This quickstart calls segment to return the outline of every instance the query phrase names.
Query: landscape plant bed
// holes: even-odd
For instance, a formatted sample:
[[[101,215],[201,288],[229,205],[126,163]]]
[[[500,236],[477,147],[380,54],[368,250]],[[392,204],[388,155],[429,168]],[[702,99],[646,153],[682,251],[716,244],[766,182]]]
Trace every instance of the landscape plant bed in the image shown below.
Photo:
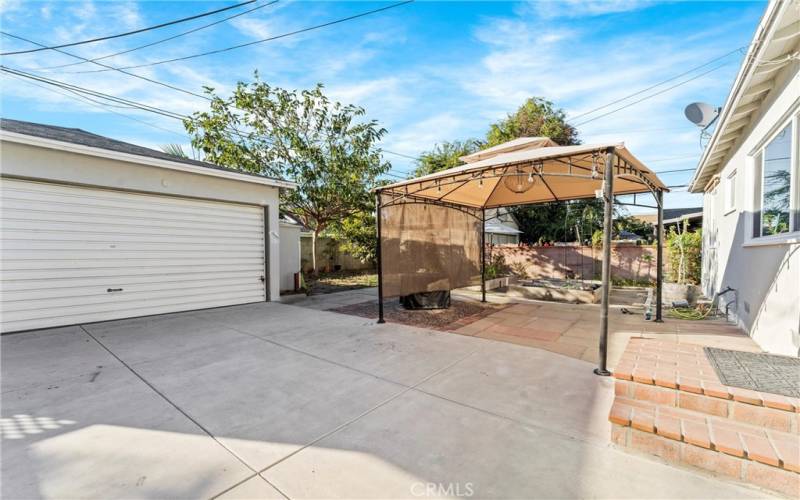
[[[446,331],[453,331],[508,307],[504,304],[494,304],[453,300],[450,307],[446,309],[424,310],[408,310],[402,307],[397,298],[384,301],[384,317],[386,321],[424,328]],[[373,301],[338,307],[330,311],[378,320],[378,303]]]
[[[572,303],[598,303],[600,298],[601,285],[592,281],[584,282],[573,280],[542,279],[522,280],[517,284],[508,286],[505,295],[530,299]]]

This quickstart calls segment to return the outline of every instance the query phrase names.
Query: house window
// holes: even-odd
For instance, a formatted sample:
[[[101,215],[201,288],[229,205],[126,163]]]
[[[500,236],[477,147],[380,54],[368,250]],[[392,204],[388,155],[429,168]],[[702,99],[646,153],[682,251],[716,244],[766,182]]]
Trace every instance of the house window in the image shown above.
[[[797,153],[793,151],[793,124],[791,120],[770,139],[756,157],[756,166],[759,170],[756,176],[756,213],[754,218],[753,237],[761,237],[779,235],[800,229],[800,221],[797,215],[799,201],[794,193],[798,182]]]
[[[724,189],[724,211],[726,214],[731,212],[735,210],[736,206],[736,172],[735,170],[729,174],[725,180]]]

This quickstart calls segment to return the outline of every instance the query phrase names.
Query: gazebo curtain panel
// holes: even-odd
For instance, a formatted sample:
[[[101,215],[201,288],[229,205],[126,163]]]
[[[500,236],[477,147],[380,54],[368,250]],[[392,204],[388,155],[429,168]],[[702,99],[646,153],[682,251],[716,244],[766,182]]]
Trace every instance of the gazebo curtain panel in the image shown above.
[[[425,203],[412,203],[392,204],[393,197],[381,194],[381,241],[383,292],[385,297],[408,295],[414,293],[454,289],[481,283],[481,238],[482,222],[479,211],[471,211]]]

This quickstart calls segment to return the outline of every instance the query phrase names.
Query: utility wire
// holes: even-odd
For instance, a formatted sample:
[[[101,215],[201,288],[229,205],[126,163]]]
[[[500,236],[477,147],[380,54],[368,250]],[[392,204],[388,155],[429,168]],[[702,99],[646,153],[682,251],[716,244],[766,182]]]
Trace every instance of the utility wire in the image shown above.
[[[0,65],[0,71],[54,86],[66,90],[76,91],[82,94],[124,105],[176,119],[182,120],[190,117],[184,115],[154,106],[149,105],[107,94],[83,87],[36,75],[4,66]]]
[[[51,66],[31,68],[21,68],[30,71],[38,71],[42,70],[46,71],[85,64],[87,62],[94,62],[133,52],[139,50],[150,47],[188,35],[199,31],[228,21],[274,4],[280,0],[274,0],[267,3],[259,5],[251,9],[245,11],[193,29],[179,33],[175,35],[142,45],[133,48],[94,58],[84,61]]]
[[[58,94],[76,101],[88,104],[98,108],[105,112],[111,113],[162,131],[168,132],[186,139],[186,135],[154,124],[144,120],[110,109],[112,105],[89,98],[71,90],[70,93],[60,91],[55,88],[28,80],[20,76],[11,74],[6,75],[21,81],[27,84],[38,87],[50,92]],[[128,105],[126,108],[130,108]]]
[[[29,53],[37,52],[47,50],[52,50],[102,41],[119,38],[131,35],[149,31],[185,22],[215,14],[243,6],[249,4],[253,3],[257,0],[247,0],[247,1],[230,6],[180,19],[175,20],[149,27],[112,35],[86,40],[58,45],[18,51],[0,53],[0,56],[5,56]]]
[[[731,63],[729,62],[725,62],[695,76],[678,83],[660,91],[646,96],[622,106],[579,123],[573,125],[576,127],[581,126],[604,117],[622,110],[649,99],[657,96],[702,77],[723,67]]]
[[[89,62],[95,65],[100,66],[109,70],[113,70],[129,76],[177,91],[189,95],[210,101],[213,100],[207,96],[163,82],[130,72],[102,63],[56,48],[52,50],[80,60],[83,62]],[[35,41],[0,30],[0,34],[16,39],[24,41],[41,47],[45,47],[45,45]]]
[[[723,55],[708,61],[698,66],[696,66],[684,72],[628,95],[569,118],[570,121],[593,113],[646,92],[660,86],[687,75],[695,71],[703,68],[709,65],[726,58],[731,55],[738,52],[740,53],[749,46],[745,45],[729,52]]]
[[[159,65],[202,57],[221,53],[258,44],[276,40],[311,31],[352,20],[370,15],[405,5],[413,2],[416,0],[406,0],[404,1],[339,19],[270,37],[241,44],[191,55],[136,65],[124,66],[116,69],[132,69]],[[71,73],[93,73],[111,71],[107,69],[97,70],[77,71]]]
[[[652,160],[650,160],[646,163],[653,163],[660,162],[677,160],[686,159],[697,158],[698,154],[691,154],[693,155],[688,155],[669,157]]]

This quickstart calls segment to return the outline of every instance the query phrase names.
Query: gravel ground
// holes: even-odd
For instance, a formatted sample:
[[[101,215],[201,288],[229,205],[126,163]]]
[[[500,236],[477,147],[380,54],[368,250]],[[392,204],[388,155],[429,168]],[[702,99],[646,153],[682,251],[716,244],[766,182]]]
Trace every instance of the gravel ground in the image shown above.
[[[385,321],[420,327],[441,330],[455,330],[496,312],[506,308],[506,304],[497,304],[473,302],[468,302],[453,300],[449,309],[424,310],[406,310],[400,304],[398,299],[394,298],[384,301],[384,315]],[[368,318],[378,319],[378,304],[374,301],[359,303],[340,307],[330,310],[336,312]]]

